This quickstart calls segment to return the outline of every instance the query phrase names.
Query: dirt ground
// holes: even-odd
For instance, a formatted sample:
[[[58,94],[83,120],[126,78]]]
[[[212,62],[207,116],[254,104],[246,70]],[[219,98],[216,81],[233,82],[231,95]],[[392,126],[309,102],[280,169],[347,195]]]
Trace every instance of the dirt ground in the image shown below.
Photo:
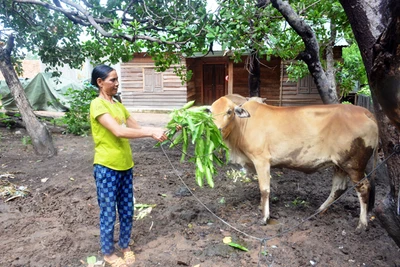
[[[214,179],[216,188],[199,187],[194,184],[194,165],[188,162],[180,163],[180,149],[154,148],[155,142],[151,139],[131,140],[135,164],[134,173],[135,197],[136,203],[155,205],[147,216],[135,219],[132,237],[132,247],[137,256],[136,266],[198,266],[202,267],[221,266],[334,266],[400,266],[400,251],[371,213],[369,230],[360,234],[355,232],[359,214],[359,205],[354,190],[350,191],[325,213],[309,218],[325,200],[331,190],[331,170],[323,170],[309,175],[285,169],[274,169],[272,173],[271,224],[260,225],[261,214],[258,208],[260,195],[257,182],[235,182],[226,174],[233,166],[228,166],[218,169],[218,175]],[[94,256],[100,261],[98,211],[94,179],[92,173],[93,144],[91,137],[81,137],[61,134],[59,130],[53,132],[53,138],[58,150],[58,155],[51,158],[43,158],[35,155],[31,146],[24,144],[25,131],[21,129],[11,129],[0,128],[0,182],[3,186],[8,182],[30,192],[27,196],[8,200],[11,196],[0,197],[0,266],[86,266],[87,257]],[[133,114],[142,125],[165,126],[169,118],[165,114]],[[385,181],[377,180],[377,201],[381,200],[387,189]],[[248,252],[223,244],[224,237],[232,237],[233,241],[247,248]],[[194,197],[185,186],[192,190]]]

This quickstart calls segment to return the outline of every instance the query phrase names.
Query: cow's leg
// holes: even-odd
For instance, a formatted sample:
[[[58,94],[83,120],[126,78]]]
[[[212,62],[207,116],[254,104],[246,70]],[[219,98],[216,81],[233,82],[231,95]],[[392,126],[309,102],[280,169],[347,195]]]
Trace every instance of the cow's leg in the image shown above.
[[[331,203],[339,197],[346,191],[347,187],[347,181],[348,183],[347,176],[348,176],[346,172],[345,172],[341,169],[335,165],[334,170],[334,175],[332,179],[332,186],[331,191],[329,196],[324,203],[320,206],[319,210],[322,211],[326,210]]]
[[[256,163],[255,161],[254,165],[256,169],[258,177],[259,186],[261,197],[261,202],[260,200],[261,205],[262,213],[263,216],[262,221],[265,225],[270,217],[269,206],[270,184],[270,166],[269,162],[262,161],[264,162],[262,162]]]
[[[371,189],[371,185],[367,178],[360,183],[360,182],[364,177],[364,173],[360,171],[354,170],[349,170],[348,173],[353,183],[356,184],[359,183],[359,184],[355,187],[359,201],[360,205],[360,215],[359,222],[357,228],[357,230],[364,230],[367,228],[368,224],[367,216],[368,214],[368,206],[370,195]]]

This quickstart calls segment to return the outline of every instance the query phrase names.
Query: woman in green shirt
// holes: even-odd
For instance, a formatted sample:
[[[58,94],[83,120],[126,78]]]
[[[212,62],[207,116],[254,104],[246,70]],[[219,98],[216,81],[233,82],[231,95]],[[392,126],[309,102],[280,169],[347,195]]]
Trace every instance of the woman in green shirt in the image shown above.
[[[119,84],[116,70],[106,65],[99,65],[93,69],[91,83],[99,89],[99,96],[92,101],[90,107],[90,120],[95,147],[94,162],[94,175],[96,182],[98,201],[100,209],[100,235],[101,249],[104,256],[104,260],[112,265],[121,267],[132,266],[135,260],[135,256],[129,247],[134,209],[133,196],[133,173],[132,169],[134,165],[129,139],[149,137],[161,142],[166,141],[165,129],[153,127],[141,127],[120,102],[114,100],[113,96],[117,94]],[[118,242],[123,254],[123,258],[116,256],[113,239],[117,210],[119,215],[120,227],[120,234]]]

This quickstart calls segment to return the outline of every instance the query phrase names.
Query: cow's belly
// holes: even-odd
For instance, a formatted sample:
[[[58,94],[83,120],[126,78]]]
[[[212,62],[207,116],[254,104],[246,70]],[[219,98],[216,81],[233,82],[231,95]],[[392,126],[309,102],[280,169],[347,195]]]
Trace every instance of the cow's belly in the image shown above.
[[[303,162],[299,162],[293,161],[290,159],[285,159],[287,160],[277,161],[276,160],[271,162],[271,167],[282,168],[287,168],[308,173],[312,173],[320,169],[322,169],[333,165],[335,164],[331,161],[326,161],[318,159],[311,161]]]
[[[278,146],[270,146],[261,150],[261,146],[249,148],[247,149],[254,153],[247,155],[238,149],[230,149],[230,162],[238,164],[244,167],[247,165],[256,165],[251,159],[256,159],[259,163],[263,163],[261,159],[269,160],[270,167],[285,168],[301,171],[307,173],[311,173],[324,168],[337,164],[338,154],[334,154],[325,148],[317,145],[311,146],[307,146],[295,147],[280,143]]]
[[[332,157],[329,153],[324,154],[322,150],[316,151],[311,150],[305,151],[302,147],[297,149],[291,150],[291,152],[285,153],[272,153],[270,163],[272,167],[282,167],[296,170],[308,173],[314,172],[320,169],[330,166],[334,165],[335,163]]]

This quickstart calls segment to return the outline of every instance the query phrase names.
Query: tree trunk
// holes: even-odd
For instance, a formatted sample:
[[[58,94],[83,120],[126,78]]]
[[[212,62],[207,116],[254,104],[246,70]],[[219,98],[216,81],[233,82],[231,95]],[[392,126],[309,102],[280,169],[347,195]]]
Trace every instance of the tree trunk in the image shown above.
[[[13,36],[10,36],[7,42],[6,48],[0,47],[0,69],[4,77],[13,97],[14,97],[17,107],[26,126],[26,129],[31,139],[35,152],[40,155],[47,156],[51,156],[56,155],[57,152],[54,146],[51,135],[45,125],[42,124],[37,118],[33,112],[32,108],[25,95],[24,90],[12,65],[11,60],[11,52],[14,46],[14,40]]]
[[[326,74],[329,86],[329,88],[335,88],[337,94],[336,79],[335,75],[336,73],[336,69],[334,65],[335,61],[334,60],[334,54],[333,50],[336,40],[337,35],[336,32],[336,26],[333,22],[330,25],[330,35],[329,42],[326,48]]]
[[[299,16],[294,11],[287,1],[275,0],[271,0],[272,5],[280,12],[289,24],[299,35],[302,39],[305,45],[305,50],[299,54],[298,59],[303,60],[307,64],[309,71],[312,76],[322,100],[324,104],[333,104],[339,102],[337,97],[336,88],[332,88],[329,83],[319,58],[319,46],[315,34],[309,25]]]
[[[373,0],[340,0],[350,22],[361,52],[368,77],[374,104],[375,114],[378,120],[382,149],[386,158],[392,154],[399,143],[400,137],[399,133],[400,129],[400,21],[400,2],[397,0],[383,0],[379,1]],[[383,226],[400,248],[400,205],[399,201],[400,179],[400,154],[395,154],[387,161],[390,189],[385,199],[380,201],[375,211],[378,218]]]
[[[253,50],[249,56],[248,59],[248,67],[249,73],[248,78],[249,96],[252,97],[260,97],[260,64],[257,51]]]

